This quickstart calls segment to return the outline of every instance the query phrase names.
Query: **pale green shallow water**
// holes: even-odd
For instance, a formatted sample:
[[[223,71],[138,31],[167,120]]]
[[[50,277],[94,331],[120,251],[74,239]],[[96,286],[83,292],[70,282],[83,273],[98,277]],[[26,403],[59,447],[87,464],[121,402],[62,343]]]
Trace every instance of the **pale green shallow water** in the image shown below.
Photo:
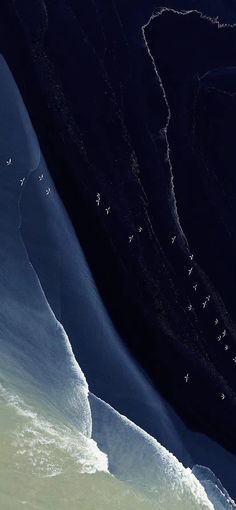
[[[20,407],[12,400],[9,405],[5,399],[10,397],[1,391],[0,404],[0,504],[1,510],[38,509],[42,510],[79,509],[88,510],[95,509],[115,509],[126,508],[149,509],[156,508],[155,504],[144,501],[142,497],[105,472],[93,472],[97,469],[106,469],[107,465],[105,456],[100,453],[95,444],[80,434],[65,427],[58,427],[38,418],[36,414]]]
[[[95,442],[85,437],[74,429],[39,417],[39,415],[0,385],[0,496],[0,510],[28,510],[32,509],[49,510],[108,510],[134,509],[147,510],[152,509],[163,510],[177,510],[212,509],[211,504],[195,500],[188,494],[178,495],[178,488],[175,494],[167,488],[164,501],[160,502],[158,494],[149,496],[143,494],[129,485],[119,481],[107,472],[107,458],[97,447]]]

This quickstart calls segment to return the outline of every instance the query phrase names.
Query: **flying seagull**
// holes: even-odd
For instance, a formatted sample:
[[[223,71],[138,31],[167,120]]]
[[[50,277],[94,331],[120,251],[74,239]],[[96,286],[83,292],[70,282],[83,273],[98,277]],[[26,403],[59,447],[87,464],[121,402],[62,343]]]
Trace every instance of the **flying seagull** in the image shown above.
[[[96,196],[97,198],[96,199],[96,203],[98,207],[100,204],[101,197],[99,192],[98,194],[97,192]]]

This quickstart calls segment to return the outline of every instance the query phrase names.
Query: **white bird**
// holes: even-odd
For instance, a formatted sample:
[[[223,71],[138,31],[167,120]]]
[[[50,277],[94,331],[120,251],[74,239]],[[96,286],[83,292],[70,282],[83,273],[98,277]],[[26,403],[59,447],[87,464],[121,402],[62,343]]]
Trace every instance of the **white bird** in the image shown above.
[[[218,341],[221,341],[221,337],[222,339],[221,335],[218,335],[217,338]]]
[[[192,259],[193,261],[193,257],[194,257],[192,253],[189,257],[191,261]]]
[[[130,235],[132,236],[129,236],[129,243],[131,243],[134,237],[134,235]]]
[[[97,192],[96,196],[97,198],[96,199],[96,203],[98,207],[100,204],[101,197],[99,192],[98,194]]]
[[[222,333],[222,337],[225,337],[226,335],[226,329],[224,329]]]
[[[214,322],[215,325],[218,325],[219,321],[217,318],[216,318]]]
[[[191,267],[188,271],[188,275],[190,276],[193,270],[193,267]]]
[[[25,177],[24,176],[21,180],[20,178],[20,185],[23,186],[25,179]]]
[[[105,209],[107,215],[108,215],[110,211],[110,207],[109,207]]]
[[[47,197],[49,195],[51,191],[50,188],[47,188],[46,191],[45,190]]]
[[[142,232],[143,229],[140,225],[138,228],[138,232]]]
[[[184,377],[184,378],[186,382],[186,384],[189,380],[189,373],[187,373]]]
[[[209,303],[210,299],[210,295],[208,295],[207,297],[206,295],[206,299]]]
[[[42,181],[43,177],[44,177],[42,173],[41,175],[38,176],[39,181]]]
[[[236,362],[236,357],[235,357],[232,359],[235,364]]]
[[[193,284],[193,288],[196,292],[198,286],[196,283],[194,286]]]
[[[204,310],[207,304],[207,301],[204,301],[202,304]]]
[[[221,399],[224,400],[225,398],[225,394],[223,392],[221,395]]]
[[[193,307],[191,306],[193,305],[189,304],[188,309],[188,311],[191,311]]]
[[[225,345],[225,350],[228,350],[229,348],[229,346],[227,345]]]
[[[172,244],[174,244],[175,240],[176,240],[176,236],[173,236],[171,239]]]
[[[9,166],[12,164],[12,158],[11,157],[7,160],[6,161],[6,165]]]

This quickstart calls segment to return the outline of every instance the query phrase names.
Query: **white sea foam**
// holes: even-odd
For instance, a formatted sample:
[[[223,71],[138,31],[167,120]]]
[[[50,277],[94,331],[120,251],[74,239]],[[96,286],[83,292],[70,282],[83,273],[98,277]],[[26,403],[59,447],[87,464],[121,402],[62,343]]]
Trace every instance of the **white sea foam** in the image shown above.
[[[16,465],[20,467],[24,463],[28,464],[32,474],[40,476],[55,476],[63,472],[64,468],[64,460],[65,454],[74,465],[75,469],[79,469],[80,473],[87,473],[91,474],[97,471],[102,471],[107,472],[108,466],[106,455],[99,450],[95,442],[82,434],[74,427],[65,426],[64,424],[55,420],[50,422],[31,407],[25,404],[22,398],[9,392],[1,383],[0,386],[0,406],[3,414],[8,409],[9,416],[14,416],[14,421],[8,421],[8,426],[12,426],[11,434],[7,431],[12,440],[11,444],[15,449],[15,455]],[[23,462],[21,457],[25,457]],[[37,401],[35,401],[35,406],[37,405]]]
[[[207,497],[205,490],[193,474],[190,469],[185,469],[181,463],[169,452],[153,438],[126,418],[118,413],[107,404],[90,394],[93,425],[93,436],[102,450],[106,452],[108,456],[110,470],[120,479],[124,480],[141,489],[157,502],[158,508],[172,510],[181,506],[181,510],[204,508],[213,510],[213,506]]]

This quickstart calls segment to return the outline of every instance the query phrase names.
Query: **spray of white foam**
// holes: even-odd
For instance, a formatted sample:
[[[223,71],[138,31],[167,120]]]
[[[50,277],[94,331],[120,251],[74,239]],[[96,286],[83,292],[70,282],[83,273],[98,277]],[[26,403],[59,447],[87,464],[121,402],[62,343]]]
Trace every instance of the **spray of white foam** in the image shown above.
[[[67,463],[69,462],[81,473],[93,474],[98,471],[108,472],[108,465],[107,456],[99,450],[94,440],[88,438],[79,432],[76,428],[65,426],[61,423],[54,422],[41,415],[23,401],[18,395],[13,393],[8,390],[0,383],[0,400],[1,416],[3,417],[6,408],[10,408],[13,412],[13,418],[9,423],[13,422],[15,427],[11,431],[12,445],[15,449],[15,464],[19,467],[26,464],[34,475],[42,477],[55,476],[64,472],[65,466],[65,458]]]
[[[170,510],[180,508],[184,510],[204,509],[213,510],[213,505],[207,497],[205,490],[190,469],[185,469],[175,456],[166,449],[156,440],[125,417],[116,412],[113,408],[93,395],[90,395],[90,401],[93,424],[93,436],[101,449],[107,453],[109,462],[109,471],[121,480],[128,482],[156,501],[157,508]]]

